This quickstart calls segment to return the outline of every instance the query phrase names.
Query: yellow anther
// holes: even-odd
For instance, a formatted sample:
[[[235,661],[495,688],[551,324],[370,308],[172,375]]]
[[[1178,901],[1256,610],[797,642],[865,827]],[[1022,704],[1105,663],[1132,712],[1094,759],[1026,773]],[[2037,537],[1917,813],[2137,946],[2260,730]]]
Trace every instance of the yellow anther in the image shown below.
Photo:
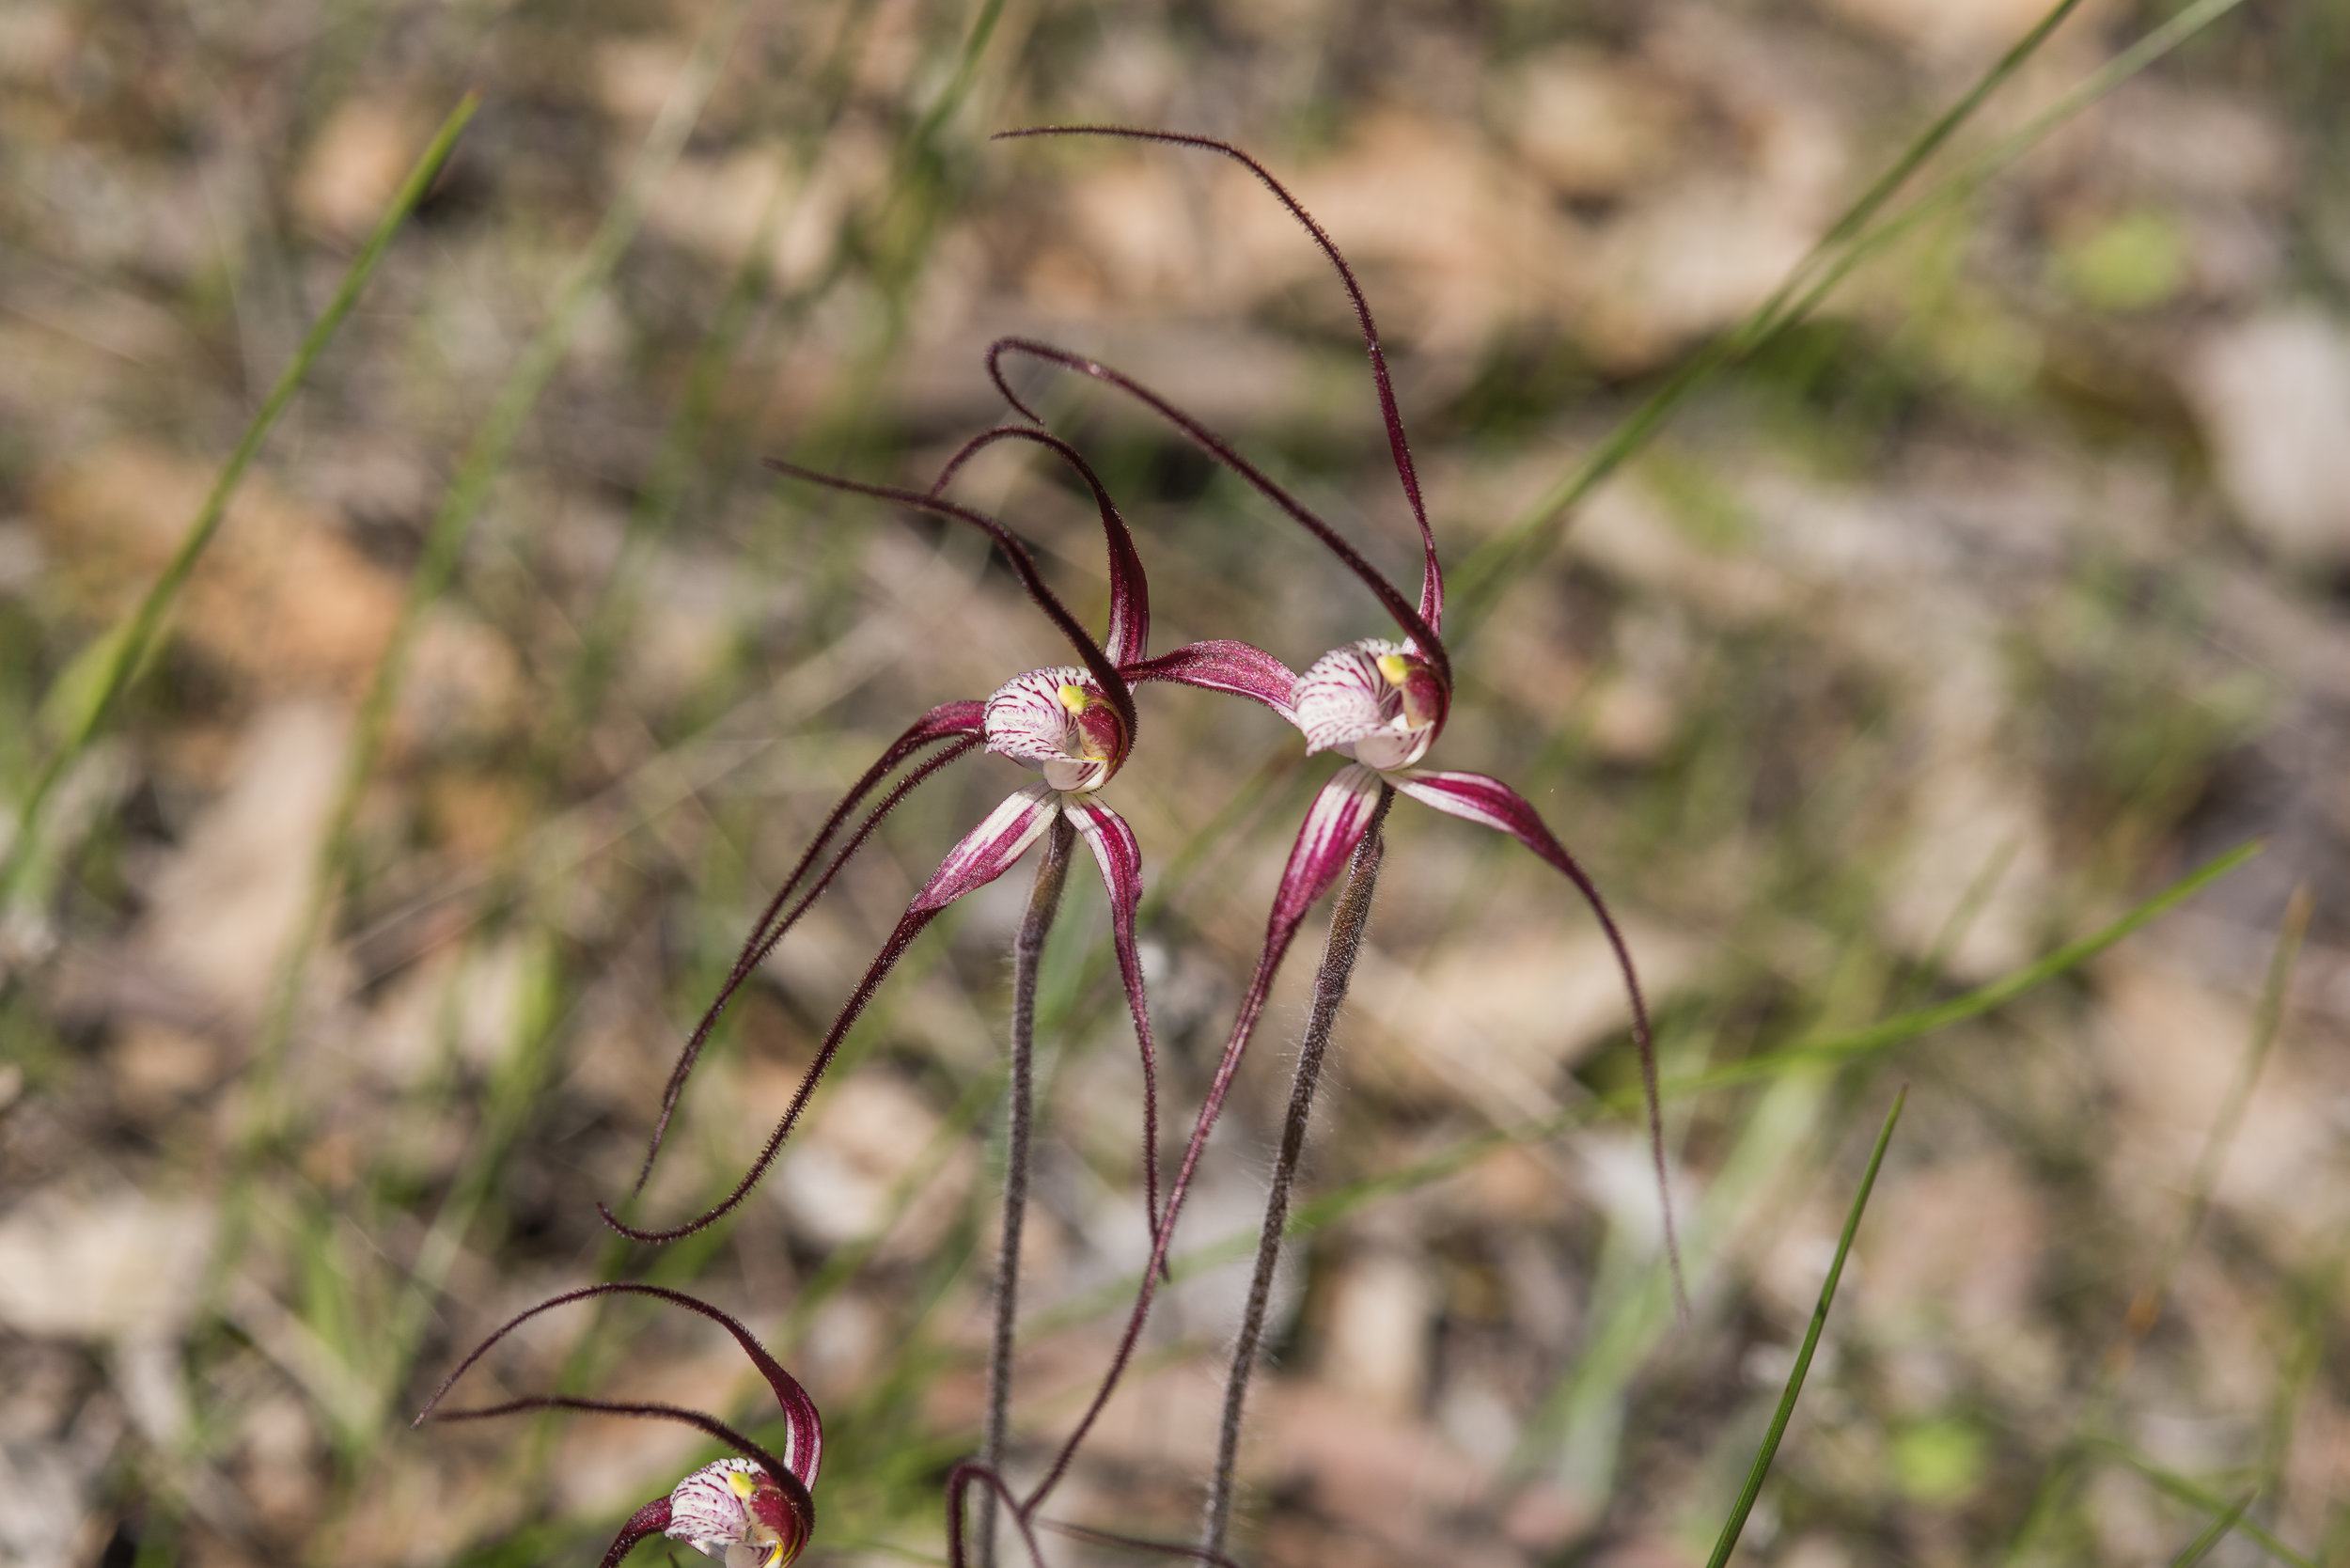
[[[1073,683],[1064,683],[1058,687],[1058,696],[1064,708],[1073,714],[1083,713],[1090,704],[1091,698],[1083,688]]]
[[[1412,671],[1412,662],[1407,656],[1398,653],[1390,653],[1377,657],[1376,663],[1381,674],[1390,685],[1401,686],[1406,682]]]
[[[748,1501],[756,1493],[756,1483],[752,1476],[743,1470],[726,1471],[728,1486],[742,1498]]]

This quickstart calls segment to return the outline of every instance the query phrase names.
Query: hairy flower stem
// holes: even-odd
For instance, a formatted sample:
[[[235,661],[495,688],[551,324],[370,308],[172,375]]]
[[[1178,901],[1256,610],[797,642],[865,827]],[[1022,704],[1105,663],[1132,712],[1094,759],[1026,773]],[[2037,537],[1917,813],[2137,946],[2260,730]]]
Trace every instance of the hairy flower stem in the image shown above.
[[[1277,905],[1253,976],[1236,1012],[1232,1029],[1198,1112],[1182,1159],[1168,1185],[1153,1233],[1152,1248],[1120,1341],[1094,1395],[1039,1481],[1021,1502],[1018,1514],[1025,1521],[1032,1518],[1067,1473],[1076,1454],[1113,1397],[1134,1357],[1159,1283],[1165,1276],[1177,1221],[1214,1126],[1233,1085],[1242,1056],[1267,1002],[1273,981],[1302,918],[1303,907],[1285,915]],[[1379,833],[1395,793],[1391,788],[1382,788],[1361,832],[1364,838]]]
[[[1033,1107],[1033,1056],[1035,1015],[1042,954],[1060,902],[1076,832],[1066,815],[1058,815],[1048,832],[1026,914],[1015,939],[1004,1203],[1001,1238],[994,1288],[995,1310],[990,1356],[988,1403],[981,1462],[991,1473],[1001,1474],[1007,1445],[1017,1306],[1018,1273],[1027,1193]],[[975,1544],[976,1568],[995,1568],[998,1498],[991,1490],[982,1495]]]
[[[1250,1290],[1228,1376],[1218,1450],[1202,1546],[1211,1556],[1222,1555],[1230,1525],[1246,1393],[1261,1344],[1294,1183],[1308,1132],[1312,1104],[1327,1048],[1365,934],[1384,849],[1384,830],[1375,824],[1353,851],[1346,878],[1333,907],[1329,934],[1315,980],[1312,1007],[1296,1064],[1280,1147],[1275,1163]]]

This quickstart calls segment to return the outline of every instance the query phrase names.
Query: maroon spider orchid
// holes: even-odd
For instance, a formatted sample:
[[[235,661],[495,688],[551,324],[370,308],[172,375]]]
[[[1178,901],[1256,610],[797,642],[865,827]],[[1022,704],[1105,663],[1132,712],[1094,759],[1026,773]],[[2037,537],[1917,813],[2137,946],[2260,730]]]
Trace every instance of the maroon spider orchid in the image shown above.
[[[634,1229],[600,1204],[607,1223],[631,1239],[664,1243],[698,1231],[736,1207],[769,1168],[838,1048],[883,980],[918,934],[953,902],[1002,876],[1057,821],[1067,821],[1092,851],[1109,895],[1116,953],[1140,1055],[1144,1082],[1146,1212],[1155,1229],[1158,1217],[1155,1054],[1134,926],[1143,884],[1138,844],[1125,821],[1095,797],[1130,753],[1136,727],[1131,685],[1163,680],[1252,698],[1294,723],[1290,696],[1295,678],[1279,661],[1244,643],[1210,639],[1149,658],[1149,591],[1130,530],[1094,470],[1075,449],[1041,429],[1005,425],[980,433],[954,454],[928,494],[858,481],[769,459],[768,466],[791,477],[901,505],[982,531],[996,544],[1030,598],[1071,645],[1080,664],[1029,671],[1006,682],[986,699],[942,704],[908,728],[839,802],[785,885],[764,911],[721,992],[679,1057],[637,1185],[640,1191],[687,1075],[727,1002],[899,801],[948,763],[977,748],[1007,757],[1041,776],[1003,802],[952,848],[915,898],[837,1016],[803,1081],[756,1161],[727,1198],[694,1220],[668,1230]],[[1044,582],[1026,545],[994,518],[944,497],[943,490],[964,463],[987,446],[1011,438],[1042,445],[1070,463],[1096,501],[1107,548],[1110,604],[1106,639],[1098,645]],[[939,745],[870,809],[819,877],[808,875],[831,838],[891,772],[933,745]]]
[[[1530,804],[1504,782],[1482,774],[1432,770],[1419,766],[1443,730],[1453,693],[1450,659],[1440,634],[1445,588],[1433,533],[1371,311],[1351,269],[1327,233],[1266,168],[1237,148],[1205,137],[1119,126],[1037,127],[1003,136],[1102,135],[1202,149],[1230,157],[1251,171],[1302,226],[1339,274],[1361,329],[1393,462],[1420,539],[1423,570],[1417,604],[1303,502],[1195,418],[1132,377],[1092,359],[1028,337],[1005,337],[988,350],[989,373],[1011,407],[1041,426],[1042,418],[1010,386],[1001,363],[1006,354],[1021,354],[1108,384],[1138,400],[1312,534],[1371,591],[1402,633],[1401,639],[1365,638],[1322,655],[1295,681],[1290,715],[1312,752],[1335,751],[1347,760],[1315,796],[1292,845],[1270,914],[1261,956],[1163,1207],[1153,1252],[1120,1352],[1086,1415],[1024,1507],[1033,1510],[1058,1481],[1122,1373],[1163,1267],[1180,1208],[1278,969],[1308,908],[1337,882],[1366,839],[1375,835],[1393,792],[1511,837],[1567,878],[1596,917],[1619,965],[1628,994],[1675,1297],[1686,1303],[1671,1215],[1653,1039],[1630,950],[1595,885]],[[1210,1547],[1218,1544],[1221,1522],[1212,1525]],[[1278,1224],[1268,1219],[1267,1236],[1277,1242]]]
[[[557,1409],[672,1421],[696,1428],[736,1450],[736,1455],[704,1466],[683,1478],[668,1495],[649,1501],[629,1517],[602,1560],[602,1568],[612,1568],[639,1542],[655,1534],[684,1543],[733,1568],[784,1568],[797,1558],[814,1533],[813,1490],[822,1458],[822,1432],[820,1412],[809,1394],[739,1320],[696,1297],[650,1284],[612,1283],[573,1290],[533,1307],[502,1325],[461,1362],[427,1403],[415,1423],[483,1419],[533,1411]],[[581,1300],[612,1294],[638,1294],[680,1306],[719,1324],[734,1338],[768,1384],[781,1410],[786,1436],[781,1453],[773,1452],[707,1413],[664,1403],[614,1402],[570,1396],[532,1396],[473,1409],[442,1411],[438,1404],[461,1377],[512,1330],[541,1313]]]

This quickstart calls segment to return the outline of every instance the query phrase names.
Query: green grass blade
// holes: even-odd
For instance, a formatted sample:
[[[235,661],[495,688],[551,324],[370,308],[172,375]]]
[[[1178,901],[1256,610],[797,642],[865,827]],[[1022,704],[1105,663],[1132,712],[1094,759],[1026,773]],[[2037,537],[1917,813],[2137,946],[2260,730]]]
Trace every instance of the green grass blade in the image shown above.
[[[947,119],[964,102],[977,80],[979,63],[999,24],[1004,8],[1004,0],[982,0],[957,55],[952,75],[931,105],[922,114],[902,147],[906,153],[916,156],[927,154]]]
[[[1544,531],[1644,447],[1696,387],[1802,321],[1863,260],[1927,219],[1958,204],[2051,131],[2234,9],[2243,0],[2199,0],[2096,71],[2011,136],[2002,139],[1899,214],[1871,227],[1890,196],[2036,50],[2071,8],[2061,2],[1904,152],[1794,266],[1777,290],[1743,320],[1684,361],[1666,382],[1513,522],[1472,550],[1451,573],[1455,620],[1465,628],[1481,619],[1494,599],[1553,542]]]
[[[1844,1035],[1774,1051],[1757,1058],[1665,1085],[1665,1093],[1684,1095],[1707,1092],[1777,1075],[1794,1068],[1843,1061],[1894,1046],[1946,1027],[1981,1016],[2086,963],[2212,883],[2258,856],[2265,845],[2256,839],[2220,855],[2133,909],[2106,927],[1998,980],[1934,1006],[1917,1010]]]
[[[803,284],[777,293],[774,247],[804,195],[779,180],[771,192],[728,288],[694,351],[675,411],[666,425],[629,515],[626,531],[537,742],[536,777],[543,791],[565,751],[598,711],[639,608],[634,577],[666,539],[695,478],[715,463],[705,447],[734,364],[748,350],[763,310],[776,306],[776,322],[767,329],[780,335],[795,324],[845,276],[862,251],[850,220],[836,224],[826,257]],[[807,93],[825,106],[792,140],[798,164],[809,165],[837,129],[854,90],[854,65],[873,18],[869,8],[855,7],[845,18]],[[996,8],[990,7],[964,46],[947,91],[918,125],[902,136],[893,155],[893,169],[902,169],[917,158],[936,122],[959,103],[976,71],[977,55],[992,34]]]
[[[2179,1224],[2147,1281],[2134,1294],[2122,1325],[2107,1349],[2086,1399],[2070,1421],[2059,1462],[2047,1467],[2007,1554],[2007,1561],[2024,1560],[2039,1535],[2062,1510],[2076,1486],[2077,1447],[2074,1434],[2107,1430],[2122,1384],[2133,1366],[2138,1348],[2159,1321],[2176,1278],[2201,1228],[2225,1163],[2280,1025],[2294,969],[2314,905],[2306,883],[2289,899],[2254,1014],[2252,1028],[2234,1078],[2208,1132],[2186,1186]]]
[[[2128,1330],[2131,1343],[2149,1331],[2186,1257],[2200,1231],[2248,1104],[2280,1031],[2294,970],[2313,912],[2313,899],[2306,882],[2290,897],[2255,1011],[2252,1030],[2236,1075],[2206,1137],[2190,1179],[2179,1230],[2151,1282],[2130,1312]]]
[[[1869,256],[1972,197],[2007,165],[2035,147],[2051,131],[2148,68],[2241,5],[2244,0],[2200,0],[2107,63],[2019,129],[1969,160],[1966,165],[1907,209],[1854,240],[1788,312],[1786,325],[1803,319]]]
[[[1906,1088],[1897,1093],[1882,1126],[1858,1189],[1852,1203],[1811,1320],[1769,1427],[1709,1560],[1708,1568],[1725,1568],[1760,1493],[1799,1397],[1859,1224],[1905,1101]]]
[[[1791,312],[1789,306],[1838,251],[1859,236],[1894,195],[2031,55],[2078,4],[2078,0],[2060,0],[1944,114],[1918,136],[1811,246],[1767,298],[1735,326],[1715,338],[1688,359],[1584,460],[1506,529],[1473,551],[1455,570],[1453,590],[1459,620],[1474,620],[1537,542],[1540,530],[1584,497],[1647,442],[1688,393],[1718,370],[1752,353],[1779,330],[1801,319],[1814,301],[1808,296]]]
[[[709,24],[588,246],[558,289],[547,317],[509,373],[436,510],[395,626],[363,698],[305,906],[282,956],[256,1047],[255,1137],[266,1136],[275,1117],[270,1091],[313,947],[340,889],[360,798],[378,759],[424,613],[447,589],[471,532],[540,396],[570,351],[578,327],[638,228],[658,183],[682,153],[740,27],[748,0],[732,0]]]
[[[2257,1497],[2257,1492],[2248,1492],[2217,1517],[2172,1560],[2171,1568],[2191,1568],[2204,1557],[2213,1546],[2232,1530]]]
[[[2178,1500],[2215,1515],[2225,1512],[2229,1506],[2221,1496],[2161,1465],[2126,1445],[2109,1438],[2092,1438],[2090,1445],[2141,1475],[2158,1490]],[[2293,1568],[2318,1568],[2317,1562],[2289,1546],[2255,1521],[2239,1514],[2232,1529],[2256,1544],[2269,1557]]]
[[[479,103],[478,93],[467,93],[451,112],[400,185],[382,218],[345,272],[338,287],[251,419],[183,538],[153,584],[124,621],[102,637],[99,666],[91,672],[89,689],[69,714],[67,732],[39,770],[18,811],[15,832],[0,866],[0,893],[14,894],[45,805],[59,777],[80,758],[146,662],[187,577],[225,520],[227,509],[269,434],[372,279],[394,238],[436,178]]]
[[[1766,306],[1782,305],[1794,293],[1794,281],[1816,256],[1858,235],[1915,171],[1938,151],[1981,105],[2022,68],[2060,24],[2076,8],[2080,0],[2059,0],[2032,28],[2006,52],[1957,102],[1913,142],[1829,230]]]

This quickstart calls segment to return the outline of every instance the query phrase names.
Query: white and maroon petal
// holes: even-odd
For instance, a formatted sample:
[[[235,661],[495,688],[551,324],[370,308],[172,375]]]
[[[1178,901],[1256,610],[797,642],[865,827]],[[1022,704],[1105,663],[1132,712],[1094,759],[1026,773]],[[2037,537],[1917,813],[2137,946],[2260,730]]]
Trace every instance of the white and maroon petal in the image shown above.
[[[1385,720],[1381,710],[1389,689],[1375,662],[1380,654],[1400,651],[1401,645],[1379,639],[1368,639],[1323,654],[1297,681],[1292,695],[1295,721],[1308,742],[1308,753],[1345,748],[1380,729]]]
[[[984,703],[973,700],[963,700],[941,705],[920,718],[901,735],[893,749],[954,735],[976,735],[981,733],[984,710]]]
[[[776,1399],[784,1418],[787,1437],[776,1454],[804,1489],[813,1489],[822,1465],[823,1439],[822,1417],[812,1397],[801,1383],[779,1364],[744,1330],[735,1336],[751,1356]],[[740,1326],[728,1320],[730,1331]]]
[[[1274,929],[1293,928],[1308,907],[1342,874],[1349,857],[1367,829],[1384,785],[1377,772],[1352,763],[1333,776],[1313,801],[1289,855],[1268,924]]]
[[[1298,723],[1292,698],[1300,678],[1271,654],[1246,643],[1226,639],[1205,639],[1126,666],[1120,671],[1131,683],[1160,680],[1246,697],[1264,704],[1286,722]]]
[[[1123,759],[1125,729],[1115,710],[1085,670],[1071,666],[1031,671],[1011,680],[987,699],[982,726],[986,748],[1041,772],[1053,790],[1084,791],[1101,787]]]
[[[1110,587],[1109,621],[1102,651],[1114,667],[1141,659],[1147,651],[1150,623],[1147,582],[1130,530],[1096,471],[1078,450],[1051,432],[1032,426],[1001,425],[973,437],[943,466],[929,494],[940,497],[959,468],[978,453],[1002,439],[1026,440],[1055,452],[1072,466],[1094,497],[1104,532]]]
[[[1644,1014],[1644,1005],[1614,921],[1588,873],[1544,823],[1533,806],[1502,781],[1475,773],[1413,770],[1387,776],[1399,791],[1441,811],[1494,829],[1515,839],[1572,882],[1594,912],[1618,951],[1636,1012]]]
[[[1433,729],[1428,727],[1406,728],[1399,724],[1385,727],[1358,739],[1350,753],[1363,764],[1383,771],[1407,768],[1426,752],[1433,739]]]
[[[713,1462],[685,1478],[668,1497],[669,1519],[664,1533],[726,1563],[727,1568],[778,1568],[793,1560],[807,1542],[808,1522],[802,1513],[805,1499],[796,1504],[762,1466],[746,1458],[735,1457]]]
[[[1322,656],[1299,680],[1295,691],[1296,720],[1312,751],[1334,749],[1381,772],[1408,767],[1424,755],[1439,731],[1447,704],[1442,679],[1407,644],[1383,639],[1364,639]]]
[[[939,496],[820,473],[776,458],[767,458],[762,464],[777,472],[838,490],[897,502],[926,513],[967,524],[991,537],[1030,597],[1069,641],[1093,678],[1093,683],[1130,729],[1133,716],[1131,696],[1115,665],[1044,583],[1027,546],[995,519]]]
[[[1444,584],[1432,530],[1424,510],[1418,504],[1415,484],[1406,487],[1413,492],[1414,509],[1423,546],[1423,578],[1418,606],[1420,616],[1432,631],[1440,635],[1444,605]]]
[[[787,1427],[786,1440],[776,1456],[804,1489],[814,1487],[822,1465],[822,1425],[820,1410],[806,1388],[739,1320],[702,1300],[662,1287],[621,1281],[607,1286],[585,1288],[579,1294],[645,1294],[682,1306],[718,1324],[733,1338],[763,1377],[776,1400]]]
[[[681,1482],[669,1497],[670,1519],[663,1533],[709,1556],[723,1557],[730,1547],[748,1543],[755,1524],[747,1492],[733,1478],[740,1475],[752,1490],[766,1478],[763,1470],[748,1458],[729,1457],[701,1467]]]
[[[1612,941],[1616,935],[1615,925],[1589,875],[1546,825],[1533,806],[1502,781],[1476,773],[1413,770],[1389,776],[1390,781],[1403,793],[1446,813],[1486,826],[1512,837],[1573,882],[1602,922]],[[1632,987],[1636,1009],[1640,1005],[1636,983]],[[1631,980],[1628,955],[1623,955],[1628,983]]]
[[[1027,672],[1005,683],[985,701],[981,731],[988,750],[1038,769],[1071,756],[1074,742],[1073,719],[1059,694],[1064,685],[1087,682],[1085,671],[1072,666],[1056,666]]]
[[[1028,785],[1009,797],[950,851],[909,906],[909,914],[937,910],[1002,875],[1043,832],[1058,808],[1057,793],[1048,781]]]

